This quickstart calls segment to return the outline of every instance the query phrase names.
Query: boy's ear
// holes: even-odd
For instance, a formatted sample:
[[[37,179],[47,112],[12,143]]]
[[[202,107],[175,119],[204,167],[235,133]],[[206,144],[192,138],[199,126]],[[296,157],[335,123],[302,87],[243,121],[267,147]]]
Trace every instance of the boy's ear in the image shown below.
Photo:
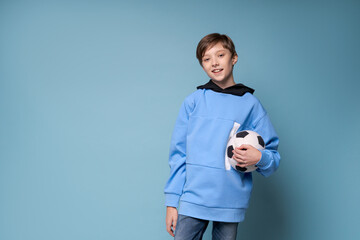
[[[235,65],[236,64],[238,59],[238,54],[237,56],[236,52],[232,58],[232,64]]]

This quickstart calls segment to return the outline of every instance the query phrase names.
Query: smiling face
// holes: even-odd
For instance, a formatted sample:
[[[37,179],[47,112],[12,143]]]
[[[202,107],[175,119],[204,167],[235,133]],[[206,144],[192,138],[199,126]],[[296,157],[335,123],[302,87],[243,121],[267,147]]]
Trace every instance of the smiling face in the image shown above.
[[[226,88],[235,84],[233,77],[233,66],[237,61],[238,57],[236,53],[231,57],[231,52],[227,49],[223,47],[222,43],[219,42],[205,51],[204,55],[202,59],[202,66],[204,70],[207,74],[216,84],[222,88]]]

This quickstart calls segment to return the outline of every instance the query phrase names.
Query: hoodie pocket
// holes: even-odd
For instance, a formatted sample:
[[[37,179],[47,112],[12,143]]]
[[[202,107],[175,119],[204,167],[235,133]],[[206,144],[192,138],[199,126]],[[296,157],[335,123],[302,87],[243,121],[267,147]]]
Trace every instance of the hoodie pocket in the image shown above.
[[[234,130],[234,121],[226,119],[218,118],[205,117],[195,116],[191,116],[189,119],[186,148],[187,148],[187,155],[186,159],[187,163],[199,165],[216,168],[225,169],[224,159],[226,148],[229,138],[230,133]]]

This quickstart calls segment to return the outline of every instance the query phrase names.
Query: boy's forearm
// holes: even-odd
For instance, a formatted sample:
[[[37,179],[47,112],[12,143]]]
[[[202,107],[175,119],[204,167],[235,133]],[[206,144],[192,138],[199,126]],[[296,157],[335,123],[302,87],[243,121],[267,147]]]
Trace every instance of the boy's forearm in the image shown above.
[[[185,166],[186,162],[186,143],[189,114],[191,110],[189,103],[185,100],[181,107],[176,121],[171,140],[169,157],[170,175],[168,180],[164,189],[165,197],[165,205],[167,206],[178,207],[180,197],[182,193],[185,182],[186,174],[185,172],[186,170]]]
[[[263,138],[265,142],[265,149],[261,151],[261,158],[256,165],[258,167],[257,171],[261,173],[263,176],[267,177],[274,173],[277,169],[279,165],[280,161],[280,155],[278,151],[277,151],[279,143],[279,139],[271,122],[268,115],[266,113],[259,121],[255,127],[255,131],[260,134]]]

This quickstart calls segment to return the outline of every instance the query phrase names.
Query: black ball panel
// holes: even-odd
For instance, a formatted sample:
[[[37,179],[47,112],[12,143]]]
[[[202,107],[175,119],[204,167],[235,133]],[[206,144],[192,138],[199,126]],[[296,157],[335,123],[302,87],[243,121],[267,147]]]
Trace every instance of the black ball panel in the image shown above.
[[[259,144],[264,148],[265,148],[265,144],[263,138],[261,136],[257,136]]]
[[[248,168],[244,167],[236,166],[236,169],[239,171],[245,172],[247,169]]]
[[[233,156],[233,152],[232,152],[234,149],[232,145],[230,145],[227,150],[227,156],[230,158],[234,157]]]
[[[246,137],[249,133],[246,131],[240,131],[242,132],[238,132],[236,135],[237,138],[242,138]]]

